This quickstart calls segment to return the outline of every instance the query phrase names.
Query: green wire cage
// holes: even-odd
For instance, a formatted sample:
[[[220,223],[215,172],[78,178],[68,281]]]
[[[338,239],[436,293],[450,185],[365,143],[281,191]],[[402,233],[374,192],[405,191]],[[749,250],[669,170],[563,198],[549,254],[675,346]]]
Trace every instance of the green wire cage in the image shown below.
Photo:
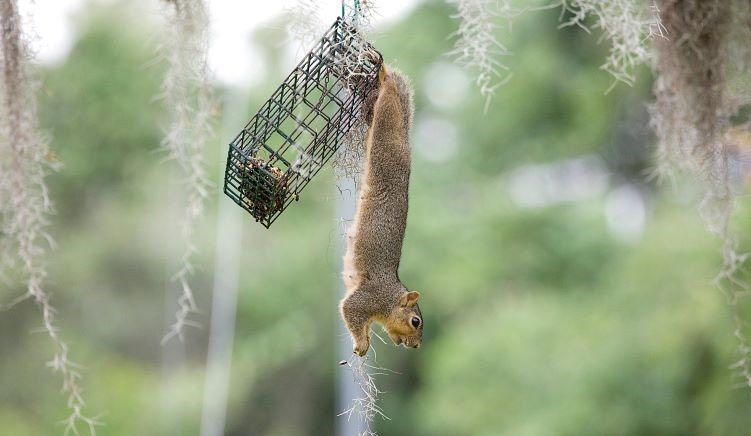
[[[362,117],[364,104],[378,84],[378,72],[382,63],[382,55],[342,18],[338,18],[316,46],[311,50],[230,143],[224,182],[224,193],[268,228],[291,203],[299,199],[304,188],[334,154],[345,136]]]

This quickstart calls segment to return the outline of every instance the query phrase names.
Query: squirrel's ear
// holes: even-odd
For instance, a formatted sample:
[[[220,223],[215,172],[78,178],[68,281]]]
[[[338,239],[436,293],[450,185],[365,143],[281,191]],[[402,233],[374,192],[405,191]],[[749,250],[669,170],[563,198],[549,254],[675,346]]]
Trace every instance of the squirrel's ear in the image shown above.
[[[410,307],[415,305],[420,296],[420,293],[416,291],[412,291],[410,292],[405,292],[402,296],[400,301],[401,305],[405,307]]]

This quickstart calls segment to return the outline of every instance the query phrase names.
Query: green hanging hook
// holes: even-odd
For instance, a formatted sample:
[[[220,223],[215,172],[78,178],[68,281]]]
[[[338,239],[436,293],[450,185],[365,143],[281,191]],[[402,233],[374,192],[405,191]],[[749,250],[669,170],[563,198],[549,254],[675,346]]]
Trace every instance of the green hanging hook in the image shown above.
[[[360,13],[360,0],[354,0],[354,8],[353,23],[356,28],[358,24],[358,20]]]
[[[360,13],[360,0],[353,0],[353,12],[351,15],[351,21],[353,25],[357,26],[358,22],[358,18]],[[342,0],[341,5],[341,17],[346,20],[345,4],[345,0]]]

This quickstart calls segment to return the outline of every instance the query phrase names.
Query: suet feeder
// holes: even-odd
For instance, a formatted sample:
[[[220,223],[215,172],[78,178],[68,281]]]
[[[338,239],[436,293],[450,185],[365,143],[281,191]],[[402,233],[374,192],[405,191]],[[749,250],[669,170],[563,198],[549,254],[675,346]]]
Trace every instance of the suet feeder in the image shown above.
[[[342,18],[338,18],[318,43],[293,70],[267,101],[230,143],[225,175],[224,192],[263,225],[268,228],[292,202],[298,200],[304,188],[334,154],[345,136],[363,115],[364,103],[377,87],[379,70],[382,63],[382,55]]]

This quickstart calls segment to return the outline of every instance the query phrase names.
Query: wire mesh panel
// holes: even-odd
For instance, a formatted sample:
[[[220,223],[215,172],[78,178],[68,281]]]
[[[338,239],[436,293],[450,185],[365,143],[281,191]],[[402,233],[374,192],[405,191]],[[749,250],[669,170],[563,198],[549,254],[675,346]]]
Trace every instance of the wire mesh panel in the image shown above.
[[[225,175],[224,192],[258,221],[268,228],[292,202],[298,200],[303,189],[333,155],[344,137],[362,116],[363,103],[377,86],[379,69],[382,63],[382,55],[358,34],[356,30],[339,17],[321,40],[296,67],[230,144]]]

